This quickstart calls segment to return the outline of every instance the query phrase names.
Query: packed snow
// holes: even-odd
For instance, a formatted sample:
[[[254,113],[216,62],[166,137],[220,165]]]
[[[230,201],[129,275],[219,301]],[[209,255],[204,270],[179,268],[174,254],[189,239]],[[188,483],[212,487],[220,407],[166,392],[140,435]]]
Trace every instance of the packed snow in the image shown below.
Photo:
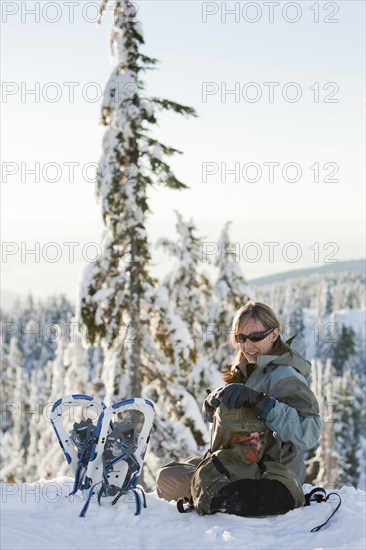
[[[210,516],[200,517],[197,513],[179,514],[174,503],[160,500],[155,493],[147,493],[147,507],[140,516],[134,516],[135,506],[133,498],[127,497],[114,506],[91,503],[85,518],[80,518],[79,514],[84,501],[77,496],[68,496],[73,483],[72,477],[61,477],[51,480],[41,480],[32,484],[2,484],[2,513],[1,548],[5,550],[20,549],[24,550],[115,549],[237,549],[332,549],[354,549],[361,550],[365,548],[365,492],[349,487],[344,487],[338,491],[342,499],[342,506],[326,526],[318,532],[312,533],[311,529],[325,521],[336,506],[336,501],[324,503],[312,503],[310,507],[293,510],[284,515],[265,518],[245,518],[221,513]],[[308,492],[312,486],[304,485],[304,490]]]

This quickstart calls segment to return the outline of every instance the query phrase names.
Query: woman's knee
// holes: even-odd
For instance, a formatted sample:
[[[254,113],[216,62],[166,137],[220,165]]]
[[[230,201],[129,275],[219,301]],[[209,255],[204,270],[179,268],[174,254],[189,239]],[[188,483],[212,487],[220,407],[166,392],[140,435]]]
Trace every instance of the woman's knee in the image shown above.
[[[156,487],[158,496],[168,501],[173,500],[178,500],[181,498],[189,497],[191,493],[190,487],[194,469],[191,465],[177,462],[172,462],[162,467],[157,474],[156,483]]]

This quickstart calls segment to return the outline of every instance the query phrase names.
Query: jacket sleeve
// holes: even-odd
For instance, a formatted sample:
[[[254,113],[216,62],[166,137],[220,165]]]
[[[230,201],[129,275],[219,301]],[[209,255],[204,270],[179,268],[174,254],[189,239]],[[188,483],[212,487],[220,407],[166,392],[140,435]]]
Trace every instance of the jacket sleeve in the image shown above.
[[[291,368],[292,374],[277,381],[273,386],[268,393],[272,397],[276,399],[276,404],[269,413],[266,419],[266,424],[268,428],[276,432],[278,437],[284,442],[291,441],[296,448],[303,451],[308,450],[316,446],[321,435],[322,428],[321,421],[319,414],[319,407],[315,396],[308,386],[304,378],[296,373]]]

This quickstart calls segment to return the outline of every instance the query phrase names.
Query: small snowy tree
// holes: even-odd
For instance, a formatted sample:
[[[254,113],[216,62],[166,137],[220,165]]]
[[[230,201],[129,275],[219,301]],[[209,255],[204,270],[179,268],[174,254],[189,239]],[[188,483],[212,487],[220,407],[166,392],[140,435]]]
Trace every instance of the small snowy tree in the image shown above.
[[[334,387],[337,405],[336,410],[336,415],[337,421],[334,426],[335,432],[335,450],[340,457],[342,466],[339,478],[340,485],[349,485],[358,486],[359,479],[362,473],[361,468],[365,461],[360,459],[360,448],[362,448],[362,417],[365,413],[365,397],[363,389],[361,389],[357,372],[353,369],[347,369],[342,376],[336,377],[334,381]]]
[[[48,473],[56,474],[58,469],[54,469],[50,472],[45,473],[39,467],[46,457],[48,457],[52,447],[56,447],[56,442],[51,440],[45,448],[41,442],[48,438],[48,431],[51,427],[47,417],[49,390],[45,371],[39,367],[31,372],[29,386],[29,407],[27,420],[29,427],[29,443],[27,451],[27,459],[24,465],[24,474],[27,481],[40,478],[39,476],[46,477]]]
[[[37,445],[38,449],[39,471],[44,475],[56,475],[60,471],[59,469],[63,462],[61,454],[59,451],[59,444],[55,437],[49,417],[50,408],[59,399],[66,394],[65,387],[66,374],[67,364],[65,358],[66,351],[69,344],[69,336],[65,334],[57,343],[56,356],[54,360],[49,362],[45,371],[48,386],[47,407],[43,408],[43,413],[39,425],[35,431],[40,428],[40,436]],[[36,387],[35,385],[37,378],[32,380],[31,388],[36,393]],[[66,465],[62,473],[66,473],[67,469]]]
[[[355,339],[356,335],[352,327],[348,327],[343,324],[340,329],[340,332],[336,342],[332,347],[331,354],[330,354],[332,361],[334,367],[337,374],[340,375],[347,370],[347,361],[354,355],[355,351]]]
[[[29,407],[29,375],[22,366],[23,358],[22,353],[19,348],[19,343],[17,338],[13,337],[10,342],[10,347],[8,359],[9,367],[15,376],[14,387],[14,393],[10,402],[6,404],[5,414],[11,417],[11,427],[4,434],[1,447],[1,460],[2,464],[1,473],[2,480],[12,482],[25,481],[25,474],[24,467],[27,459],[29,440],[29,424],[25,421],[27,408]]]
[[[219,253],[215,255],[214,264],[217,269],[217,278],[214,285],[213,298],[211,302],[211,308],[209,312],[207,325],[204,331],[204,335],[207,351],[209,355],[209,361],[215,371],[220,371],[231,363],[233,356],[233,350],[229,342],[229,338],[232,330],[232,322],[236,311],[241,307],[250,299],[254,299],[254,292],[247,283],[241,269],[235,249],[235,243],[232,242],[229,234],[230,222],[227,222],[224,227],[220,236],[218,244]],[[222,380],[221,374],[219,379],[221,384]]]
[[[65,388],[64,392],[68,395],[73,394],[91,394],[92,392],[91,371],[88,358],[88,353],[83,344],[81,333],[76,333],[73,337],[72,341],[67,345],[64,351],[65,377],[64,384]]]
[[[166,238],[159,240],[158,244],[175,260],[172,270],[165,278],[161,287],[152,293],[150,299],[155,309],[153,335],[168,366],[168,370],[160,380],[161,390],[159,401],[163,400],[169,420],[173,422],[180,422],[190,429],[192,440],[198,445],[206,444],[208,440],[208,431],[202,420],[200,408],[207,382],[205,368],[206,360],[201,328],[207,319],[208,301],[211,296],[211,287],[207,275],[199,269],[201,261],[201,241],[196,235],[196,229],[192,220],[185,222],[177,211],[177,228],[178,238],[176,242]]]
[[[12,404],[14,397],[16,374],[16,363],[11,355],[11,346],[4,341],[1,335],[1,405],[2,409],[0,431],[4,432],[12,428],[13,422],[13,417],[11,412],[14,408]],[[19,349],[18,352],[20,357]]]
[[[169,256],[173,257],[175,261],[172,271],[166,276],[159,294],[159,309],[161,313],[159,317],[159,325],[157,329],[157,338],[164,353],[174,361],[176,371],[175,376],[180,371],[182,380],[185,380],[188,385],[193,382],[192,377],[192,365],[196,364],[202,349],[202,328],[207,319],[208,313],[208,302],[212,293],[211,285],[206,274],[199,269],[202,260],[201,253],[201,241],[196,235],[196,229],[192,219],[185,222],[180,214],[176,211],[177,219],[176,227],[178,236],[177,242],[165,238],[159,239],[158,246],[162,247]],[[166,338],[167,331],[171,334],[171,338]]]
[[[335,438],[336,434],[335,424],[339,422],[338,409],[339,411],[339,405],[334,385],[334,373],[330,359],[328,359],[325,368],[320,360],[316,360],[312,361],[311,381],[311,388],[318,401],[323,428],[321,438],[315,454],[307,461],[309,481],[315,484],[319,484],[327,488],[334,488],[339,486],[342,474],[342,458],[337,451]]]

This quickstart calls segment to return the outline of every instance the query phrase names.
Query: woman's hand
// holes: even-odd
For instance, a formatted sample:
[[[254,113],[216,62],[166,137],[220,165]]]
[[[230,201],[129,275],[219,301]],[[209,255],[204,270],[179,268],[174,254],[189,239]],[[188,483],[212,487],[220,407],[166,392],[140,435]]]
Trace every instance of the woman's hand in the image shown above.
[[[207,389],[208,394],[202,406],[202,411],[203,417],[206,422],[213,422],[213,418],[216,408],[220,405],[220,401],[217,397],[217,394],[224,388],[221,387],[211,392]]]
[[[231,409],[246,407],[253,408],[258,415],[260,419],[265,420],[269,412],[275,406],[276,400],[263,393],[252,389],[241,383],[233,383],[227,385],[218,392],[215,397],[224,405]]]

